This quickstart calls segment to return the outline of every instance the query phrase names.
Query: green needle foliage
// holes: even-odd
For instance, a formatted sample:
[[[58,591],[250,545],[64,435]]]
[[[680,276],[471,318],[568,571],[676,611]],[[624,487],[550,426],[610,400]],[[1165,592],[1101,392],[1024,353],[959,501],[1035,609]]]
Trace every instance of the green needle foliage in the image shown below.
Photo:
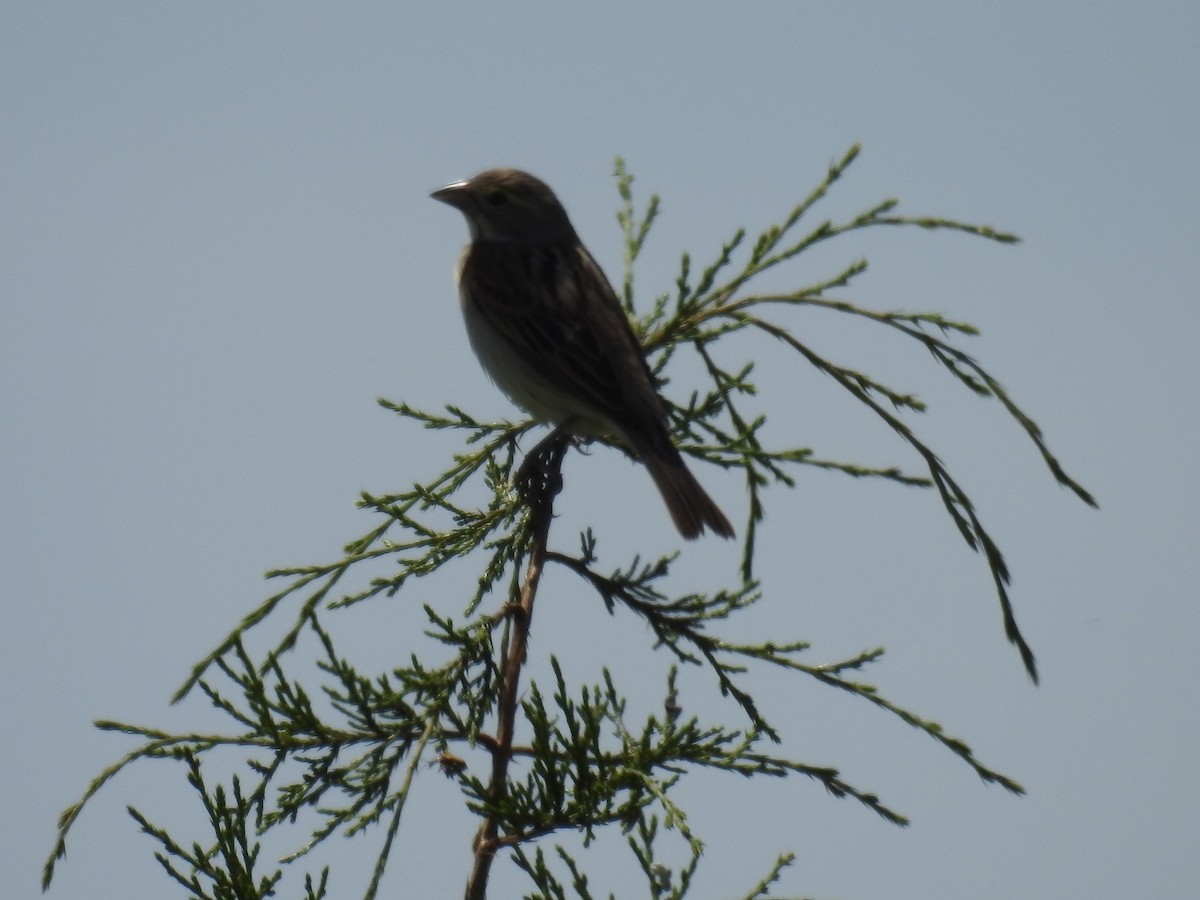
[[[688,774],[710,769],[760,779],[802,776],[900,826],[907,820],[875,795],[845,781],[836,768],[793,760],[780,750],[780,735],[749,691],[744,676],[753,668],[783,670],[861,699],[928,735],[981,777],[1019,795],[1020,784],[983,764],[968,745],[932,722],[887,700],[860,673],[883,656],[882,648],[832,662],[810,662],[807,641],[738,643],[721,636],[723,624],[761,599],[754,573],[756,538],[771,484],[791,486],[800,465],[931,489],[969,547],[979,552],[992,575],[1009,639],[1036,680],[1035,660],[1012,612],[1006,563],[968,494],[909,423],[925,407],[915,396],[826,358],[769,315],[781,307],[822,307],[891,329],[911,339],[971,393],[995,399],[1031,440],[1055,478],[1091,506],[1095,500],[1061,468],[1038,428],[990,373],[953,342],[977,330],[939,314],[875,311],[836,296],[867,269],[862,260],[820,282],[785,293],[753,293],[755,279],[822,242],[876,226],[915,226],[1013,243],[1014,235],[944,219],[900,216],[897,201],[887,200],[846,221],[801,226],[859,153],[857,145],[832,167],[812,193],[750,243],[740,229],[698,273],[685,254],[675,286],[639,318],[634,306],[633,269],[659,208],[657,197],[638,215],[627,170],[617,162],[626,266],[620,293],[660,377],[678,353],[696,352],[709,381],[670,410],[676,442],[692,458],[742,473],[748,498],[739,567],[730,586],[681,595],[670,587],[675,556],[602,564],[598,537],[588,529],[570,553],[551,526],[569,439],[555,431],[521,461],[516,442],[533,423],[482,422],[455,406],[437,414],[381,400],[383,407],[424,427],[460,434],[461,448],[436,478],[393,493],[360,497],[378,523],[332,562],[271,572],[285,586],[249,614],[193,671],[174,699],[199,690],[229,722],[223,734],[177,733],[103,720],[98,727],[138,737],[140,746],[100,774],[60,819],[58,839],[44,872],[47,887],[79,813],[98,790],[128,765],[158,758],[178,762],[204,813],[206,836],[188,842],[175,837],[130,806],[130,814],[157,845],[156,858],[188,897],[245,900],[274,896],[311,850],[333,836],[363,836],[379,848],[366,899],[377,897],[415,779],[440,774],[456,783],[479,827],[466,879],[465,897],[485,898],[493,859],[506,855],[528,878],[531,898],[596,898],[583,863],[559,843],[547,854],[544,840],[564,833],[580,835],[586,848],[604,829],[621,833],[652,898],[683,898],[694,884],[704,845],[677,801],[675,787]],[[835,381],[913,449],[925,468],[919,473],[816,458],[808,448],[771,446],[762,435],[767,416],[757,408],[753,365],[725,361],[721,339],[738,331],[765,334]],[[551,653],[552,684],[521,680],[541,574],[551,565],[571,573],[614,616],[632,616],[656,638],[656,650],[673,656],[662,713],[632,722],[613,676],[605,668],[595,684],[571,685]],[[425,604],[426,634],[385,672],[366,672],[339,651],[326,622],[331,615],[372,599],[414,594],[413,582],[468,559],[475,588]],[[707,668],[741,723],[733,727],[683,717],[675,681],[679,665]],[[793,856],[782,855],[744,897],[766,897]],[[227,787],[205,778],[217,750],[238,760]],[[270,617],[281,633],[264,652],[251,653],[246,638]],[[687,850],[689,862],[676,872],[658,862],[663,836]],[[282,859],[263,859],[260,838],[283,832],[293,850]],[[302,879],[305,898],[328,897],[332,874],[326,869]],[[481,751],[488,764],[472,767],[462,756]]]

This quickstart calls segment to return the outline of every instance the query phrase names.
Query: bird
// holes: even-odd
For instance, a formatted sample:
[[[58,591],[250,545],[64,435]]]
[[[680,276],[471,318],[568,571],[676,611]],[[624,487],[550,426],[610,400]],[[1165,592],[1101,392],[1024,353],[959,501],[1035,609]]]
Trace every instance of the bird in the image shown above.
[[[581,437],[616,437],[648,470],[679,533],[688,540],[696,539],[707,529],[723,538],[734,538],[733,526],[689,470],[669,433],[667,411],[632,325],[605,274],[579,238],[561,202],[545,182],[522,170],[496,167],[434,191],[430,196],[460,211],[466,219],[471,239],[460,256],[455,275],[468,339],[485,372],[508,397],[536,420]]]

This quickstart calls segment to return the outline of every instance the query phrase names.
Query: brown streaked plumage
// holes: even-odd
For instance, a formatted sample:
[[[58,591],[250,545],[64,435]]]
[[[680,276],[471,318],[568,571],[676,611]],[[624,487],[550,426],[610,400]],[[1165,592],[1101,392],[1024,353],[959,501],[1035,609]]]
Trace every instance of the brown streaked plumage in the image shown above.
[[[524,171],[495,168],[436,191],[431,196],[456,208],[467,218],[472,240],[461,257],[457,277],[463,314],[472,346],[488,374],[515,403],[537,418],[581,435],[616,435],[645,463],[681,535],[691,540],[707,529],[727,538],[735,535],[732,526],[687,468],[668,431],[666,412],[633,329],[604,273],[580,241],[560,202],[546,184]]]

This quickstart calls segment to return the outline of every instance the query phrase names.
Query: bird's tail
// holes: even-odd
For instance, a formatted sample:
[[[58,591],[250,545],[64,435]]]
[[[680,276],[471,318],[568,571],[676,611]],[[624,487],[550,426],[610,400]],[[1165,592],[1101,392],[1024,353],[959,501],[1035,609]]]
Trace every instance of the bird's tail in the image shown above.
[[[690,471],[677,451],[672,447],[672,454],[656,453],[642,454],[642,459],[662,496],[672,519],[677,528],[684,538],[691,540],[698,538],[706,528],[725,538],[732,538],[736,535],[731,524]]]

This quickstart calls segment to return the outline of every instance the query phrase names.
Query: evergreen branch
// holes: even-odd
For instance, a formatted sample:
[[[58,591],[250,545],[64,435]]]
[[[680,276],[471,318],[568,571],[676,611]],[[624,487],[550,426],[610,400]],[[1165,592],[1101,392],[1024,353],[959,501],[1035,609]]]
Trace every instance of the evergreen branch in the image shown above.
[[[773,884],[777,883],[784,868],[788,867],[795,861],[795,854],[788,852],[779,856],[766,876],[746,895],[745,900],[762,900],[770,895],[770,889]],[[794,900],[812,900],[812,898],[794,898]]]
[[[733,678],[742,668],[719,659],[724,642],[705,633],[705,625],[712,621],[725,618],[735,611],[753,604],[760,597],[756,583],[747,584],[737,591],[722,591],[711,596],[692,594],[670,601],[654,588],[652,583],[666,575],[671,557],[665,557],[653,565],[642,566],[636,558],[627,570],[604,577],[589,566],[587,557],[577,558],[550,551],[546,559],[561,564],[587,581],[600,596],[611,613],[618,602],[644,618],[660,643],[672,651],[680,661],[696,664],[702,657],[717,677],[721,693],[734,698],[757,729],[778,742],[779,735],[760,713],[752,697],[734,682]],[[680,645],[689,645],[695,653]]]
[[[868,319],[896,329],[923,344],[935,359],[972,391],[981,395],[995,397],[1031,440],[1058,483],[1068,488],[1089,506],[1098,507],[1097,501],[1085,488],[1067,474],[1046,443],[1040,427],[1011,398],[1003,386],[972,357],[938,336],[925,330],[925,326],[932,326],[944,333],[952,331],[972,336],[978,334],[978,329],[969,324],[950,320],[937,313],[878,312],[844,301],[832,300],[819,296],[819,289],[807,289],[792,294],[747,296],[722,308],[722,314],[735,315],[758,305],[777,304],[817,306]],[[923,412],[923,404],[910,404],[906,395],[896,399],[880,386],[864,384],[882,393],[897,406],[907,406]]]
[[[467,479],[489,465],[501,448],[508,448],[508,467],[498,471],[511,472],[513,443],[529,426],[485,426],[496,435],[473,454],[457,456],[455,465],[427,485],[416,484],[409,492],[377,498],[364,492],[359,505],[384,514],[390,520],[345,547],[347,555],[334,563],[268,571],[268,578],[294,578],[284,589],[271,596],[250,613],[210,653],[194,666],[189,677],[171,698],[175,704],[191,691],[211,665],[231,651],[244,635],[267,619],[285,599],[315,584],[313,592],[304,599],[292,625],[277,643],[269,659],[275,659],[290,651],[303,630],[311,624],[318,609],[328,601],[335,606],[348,606],[382,593],[395,594],[409,578],[433,572],[446,563],[469,554],[514,514],[515,504],[497,504],[488,514],[474,516],[450,504],[447,499],[464,485]],[[332,602],[330,594],[347,571],[362,563],[393,556],[412,550],[433,554],[413,556],[395,579],[375,580],[370,587]],[[462,524],[449,530],[431,528],[409,515],[416,506],[452,511]],[[476,428],[474,420],[458,412],[455,420],[444,420],[417,412],[410,407],[381,401],[381,405],[420,421],[451,421],[449,427]],[[389,528],[399,522],[418,537],[401,543],[382,542]]]
[[[939,459],[903,422],[883,408],[838,367],[828,362],[797,340],[785,329],[756,317],[752,320],[754,326],[778,338],[794,349],[816,368],[830,376],[880,417],[924,458],[946,509],[970,548],[984,554],[996,588],[1004,620],[1006,636],[1018,649],[1030,678],[1036,683],[1038,679],[1034,654],[1019,629],[1007,590],[1010,575],[1000,550],[982,525],[968,496],[951,476]]]
[[[614,171],[622,204],[617,214],[617,219],[623,235],[624,257],[623,261],[622,300],[626,312],[632,315],[634,310],[634,294],[633,290],[634,264],[641,251],[649,231],[659,212],[659,197],[651,195],[645,214],[639,223],[634,209],[632,191],[633,175],[629,173],[622,158],[616,157]]]
[[[384,842],[377,857],[371,880],[363,900],[375,900],[378,892],[395,837],[398,831],[403,810],[410,793],[414,777],[425,747],[435,731],[435,719],[430,718],[425,730],[411,756],[400,788],[389,802],[392,807],[392,815]]]
[[[842,678],[844,672],[858,669],[881,658],[884,651],[880,647],[839,663],[815,666],[801,663],[788,652],[789,647],[776,647],[770,643],[762,645],[729,644],[725,649],[729,652],[741,654],[777,666],[808,674],[824,684],[841,689],[865,700],[897,717],[906,724],[923,732],[964,761],[986,783],[997,783],[1016,795],[1025,794],[1024,788],[1014,780],[982,764],[965,741],[946,734],[939,723],[925,719],[895,704],[879,694],[875,686]]]
[[[128,807],[128,811],[145,833],[156,839],[166,852],[155,853],[156,858],[171,878],[187,889],[198,900],[223,900],[230,897],[252,900],[274,896],[276,885],[282,877],[281,869],[256,879],[254,872],[261,846],[250,839],[248,821],[252,814],[250,804],[242,793],[239,780],[235,777],[232,786],[233,799],[231,803],[222,785],[210,792],[203,779],[198,760],[185,753],[182,758],[189,768],[189,782],[201,799],[217,842],[207,850],[195,844],[190,851],[176,843],[166,831],[154,825],[134,807]],[[188,866],[186,875],[173,861],[180,860]]]

